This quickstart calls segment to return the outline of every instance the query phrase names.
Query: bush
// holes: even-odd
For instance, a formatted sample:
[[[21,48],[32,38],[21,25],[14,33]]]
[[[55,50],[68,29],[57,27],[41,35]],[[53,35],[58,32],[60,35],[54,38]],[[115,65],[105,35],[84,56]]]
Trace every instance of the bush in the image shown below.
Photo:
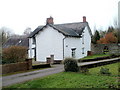
[[[75,72],[79,71],[79,68],[77,64],[77,60],[72,58],[66,58],[63,63],[64,63],[64,68],[66,72],[69,71]]]
[[[112,74],[110,73],[108,68],[105,68],[101,67],[100,72],[100,74],[108,75]]]
[[[110,56],[111,58],[120,57],[120,54],[118,53],[111,53]]]
[[[11,46],[11,47],[3,49],[3,56],[2,57],[3,61],[1,61],[5,64],[6,63],[14,63],[24,61],[27,56],[27,48],[22,46]]]
[[[80,71],[80,72],[85,74],[89,74],[89,69],[87,68],[82,68]]]
[[[112,58],[115,58],[117,55],[113,53],[114,54],[110,54],[111,59]]]

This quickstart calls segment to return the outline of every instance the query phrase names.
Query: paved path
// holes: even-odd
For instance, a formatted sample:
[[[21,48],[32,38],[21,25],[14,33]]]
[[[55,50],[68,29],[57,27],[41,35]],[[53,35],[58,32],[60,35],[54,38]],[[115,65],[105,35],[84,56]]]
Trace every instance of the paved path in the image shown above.
[[[53,65],[53,68],[51,68],[40,70],[33,71],[24,73],[17,74],[13,75],[7,76],[2,77],[2,86],[6,86],[18,83],[30,80],[37,78],[38,78],[49,75],[57,73],[64,71],[63,65]]]
[[[112,59],[107,59],[103,60],[95,61],[88,62],[78,63],[78,66],[81,66],[93,64],[103,62],[114,61],[120,59],[120,58],[114,58]]]
[[[62,65],[52,65],[55,67],[51,68],[40,70],[33,71],[24,73],[17,74],[8,76],[4,76],[2,79],[3,83],[2,81],[2,86],[6,86],[11,85],[13,84],[22,82],[30,80],[37,78],[38,78],[49,75],[57,73],[64,71],[64,66]],[[118,58],[114,59],[109,59],[97,61],[88,62],[78,63],[81,65],[86,65],[96,63],[110,61],[118,59]]]

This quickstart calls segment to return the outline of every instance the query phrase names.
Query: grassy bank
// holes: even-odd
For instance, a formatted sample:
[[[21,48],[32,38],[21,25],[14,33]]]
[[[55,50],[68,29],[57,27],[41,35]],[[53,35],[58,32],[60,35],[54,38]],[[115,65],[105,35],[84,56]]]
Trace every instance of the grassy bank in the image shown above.
[[[87,56],[83,58],[82,59],[82,60],[87,59],[93,59],[99,57],[109,56],[111,55],[105,54],[95,54],[97,55]]]
[[[29,81],[24,83],[18,84],[13,85],[6,88],[118,88],[118,81],[117,77],[118,73],[118,64],[120,65],[120,63],[113,63],[115,64],[112,64],[104,66],[105,67],[109,68],[109,69],[112,74],[110,76],[102,75],[99,74],[100,67],[90,69],[88,73],[87,74],[81,73],[77,72],[79,73],[71,72],[63,72],[45,77]]]
[[[89,69],[89,74],[98,75],[100,75],[100,72],[99,72],[101,68],[101,67],[106,68],[110,69],[109,70],[110,73],[111,71],[111,76],[118,76],[119,73],[120,75],[120,72],[118,70],[120,67],[120,62],[118,63],[116,63],[107,65],[94,68]]]

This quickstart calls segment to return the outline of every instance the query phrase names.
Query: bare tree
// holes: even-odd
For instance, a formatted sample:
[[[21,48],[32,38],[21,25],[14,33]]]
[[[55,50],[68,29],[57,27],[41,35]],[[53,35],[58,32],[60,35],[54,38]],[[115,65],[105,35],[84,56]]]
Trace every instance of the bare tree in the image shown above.
[[[29,27],[25,29],[23,34],[25,35],[29,35],[31,32],[31,28]]]
[[[0,27],[0,31],[1,43],[2,45],[6,42],[9,37],[12,36],[13,32],[12,34],[12,30],[6,27],[2,27],[1,29]]]

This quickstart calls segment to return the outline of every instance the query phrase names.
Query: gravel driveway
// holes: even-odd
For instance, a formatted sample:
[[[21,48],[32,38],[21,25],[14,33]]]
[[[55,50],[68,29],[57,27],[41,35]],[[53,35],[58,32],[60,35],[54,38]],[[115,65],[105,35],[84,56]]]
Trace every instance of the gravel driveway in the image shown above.
[[[2,86],[6,86],[18,83],[30,80],[37,78],[38,78],[49,75],[57,73],[64,71],[63,65],[59,64],[61,65],[53,65],[53,67],[51,68],[40,70],[33,71],[24,73],[17,74],[13,75],[7,76],[2,77]]]

